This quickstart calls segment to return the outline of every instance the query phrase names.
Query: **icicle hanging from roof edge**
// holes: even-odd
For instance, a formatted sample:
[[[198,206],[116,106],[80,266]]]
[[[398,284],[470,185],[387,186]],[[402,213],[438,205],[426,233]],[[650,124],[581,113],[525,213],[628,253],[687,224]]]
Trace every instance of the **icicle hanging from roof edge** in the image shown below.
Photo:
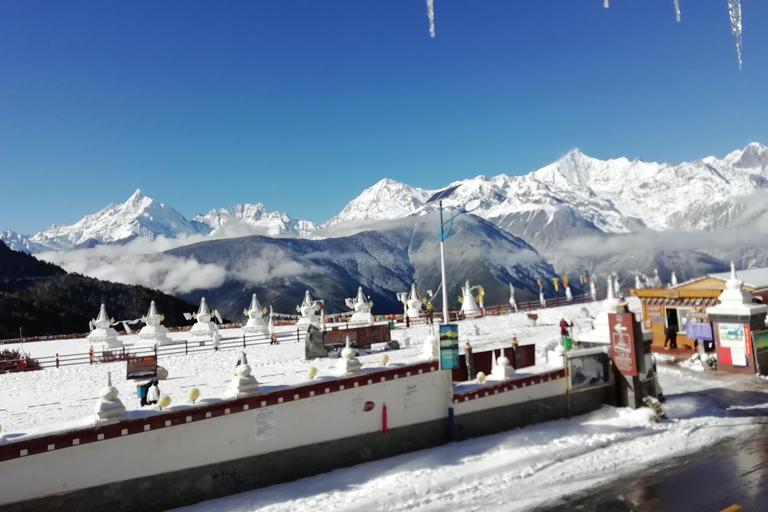
[[[741,0],[728,0],[730,19],[732,32],[735,37],[739,69],[742,69],[742,21]]]
[[[681,21],[681,11],[680,9],[679,0],[674,0],[674,4],[676,15],[676,21],[679,22]]]
[[[434,0],[426,0],[427,9],[427,13],[429,21],[429,29],[430,37],[435,38],[434,10]]]

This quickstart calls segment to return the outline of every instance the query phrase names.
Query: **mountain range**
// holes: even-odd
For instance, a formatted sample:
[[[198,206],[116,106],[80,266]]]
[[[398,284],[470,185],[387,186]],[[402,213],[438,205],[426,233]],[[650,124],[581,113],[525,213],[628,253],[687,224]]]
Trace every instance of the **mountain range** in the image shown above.
[[[450,212],[476,198],[481,206],[472,213],[526,243],[562,274],[602,273],[649,274],[657,267],[663,275],[674,270],[683,280],[705,272],[725,270],[727,259],[735,259],[740,267],[768,265],[768,240],[762,227],[767,214],[764,198],[768,183],[768,148],[754,142],[721,158],[711,156],[676,165],[621,158],[603,160],[592,158],[575,148],[552,164],[524,175],[477,176],[445,185],[458,187],[442,204]],[[267,211],[261,203],[235,205],[185,219],[179,212],[136,191],[123,205],[112,204],[70,226],[54,226],[29,237],[10,231],[0,232],[0,239],[16,250],[33,253],[126,243],[138,237],[196,237],[190,240],[217,240],[247,236],[273,237],[278,244],[288,244],[283,238],[309,241],[381,231],[380,222],[429,214],[438,207],[426,202],[437,189],[422,189],[384,178],[353,199],[335,216],[321,224],[295,219],[284,213]],[[409,220],[412,230],[419,222],[416,218]]]

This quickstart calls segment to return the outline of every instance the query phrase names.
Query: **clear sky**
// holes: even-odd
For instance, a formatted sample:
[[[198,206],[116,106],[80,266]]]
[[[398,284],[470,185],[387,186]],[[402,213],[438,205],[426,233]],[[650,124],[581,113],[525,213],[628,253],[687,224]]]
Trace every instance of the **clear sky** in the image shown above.
[[[429,38],[425,3],[418,0],[220,0],[132,0],[68,1],[7,0],[0,3],[0,226],[30,235],[54,223],[68,224],[113,202],[123,202],[137,188],[188,216],[243,202],[261,202],[301,220],[325,221],[364,189],[384,177],[431,189],[474,175],[521,174],[550,163],[575,146],[598,158],[626,157],[677,162],[726,153],[754,141],[768,143],[768,2],[750,1],[744,7],[744,69],[739,72],[726,0],[681,0],[682,23],[675,23],[673,0],[614,1],[604,10],[601,0],[435,0],[437,38]]]

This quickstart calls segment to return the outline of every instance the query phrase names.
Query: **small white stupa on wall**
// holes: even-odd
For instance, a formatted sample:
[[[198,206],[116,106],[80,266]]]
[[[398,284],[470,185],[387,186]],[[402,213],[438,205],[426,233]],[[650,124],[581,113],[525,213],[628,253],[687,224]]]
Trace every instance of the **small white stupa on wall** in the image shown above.
[[[108,316],[104,304],[101,304],[99,313],[96,319],[90,323],[93,328],[87,337],[88,345],[96,349],[109,350],[123,347],[122,341],[118,339],[118,334],[116,330],[111,327],[112,322]]]
[[[201,300],[200,307],[195,317],[197,321],[190,330],[190,342],[198,342],[205,343],[209,341],[217,343],[219,338],[218,326],[212,320],[212,314],[207,305],[204,296]]]
[[[158,313],[154,301],[151,301],[150,307],[146,316],[141,319],[146,325],[139,331],[139,344],[146,345],[155,345],[159,346],[177,343],[183,343],[183,340],[172,340],[168,335],[168,329],[162,325],[164,317]]]
[[[323,321],[316,314],[318,310],[320,310],[322,302],[321,300],[312,300],[309,290],[306,290],[303,302],[297,308],[301,315],[296,325],[305,327],[312,325],[320,329]]]
[[[462,296],[460,299],[461,305],[461,311],[465,317],[473,317],[481,315],[481,310],[472,294],[472,289],[479,289],[479,286],[471,287],[468,278],[462,288]]]
[[[371,312],[371,310],[373,303],[367,299],[363,293],[362,287],[359,287],[355,299],[347,298],[345,302],[348,307],[354,311],[352,316],[349,321],[350,324],[365,325],[369,326],[374,324],[374,318]]]
[[[252,300],[248,309],[244,310],[244,313],[248,318],[247,322],[243,329],[244,332],[248,334],[268,334],[269,329],[264,319],[264,313],[255,293],[252,296]]]

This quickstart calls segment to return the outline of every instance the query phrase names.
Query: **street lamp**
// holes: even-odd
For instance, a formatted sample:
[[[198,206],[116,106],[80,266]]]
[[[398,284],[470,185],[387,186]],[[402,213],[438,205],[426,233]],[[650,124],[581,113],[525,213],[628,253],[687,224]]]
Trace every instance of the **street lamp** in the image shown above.
[[[446,198],[456,190],[459,186],[454,186],[434,194],[426,203],[438,201],[440,216],[440,233],[437,238],[440,242],[442,291],[443,305],[443,325],[449,324],[448,293],[446,283],[445,253],[444,248],[444,240],[450,234],[454,220],[458,215],[471,212],[479,207],[481,203],[478,199],[471,200],[465,205],[455,214],[446,221],[443,220],[443,216],[442,199]]]

